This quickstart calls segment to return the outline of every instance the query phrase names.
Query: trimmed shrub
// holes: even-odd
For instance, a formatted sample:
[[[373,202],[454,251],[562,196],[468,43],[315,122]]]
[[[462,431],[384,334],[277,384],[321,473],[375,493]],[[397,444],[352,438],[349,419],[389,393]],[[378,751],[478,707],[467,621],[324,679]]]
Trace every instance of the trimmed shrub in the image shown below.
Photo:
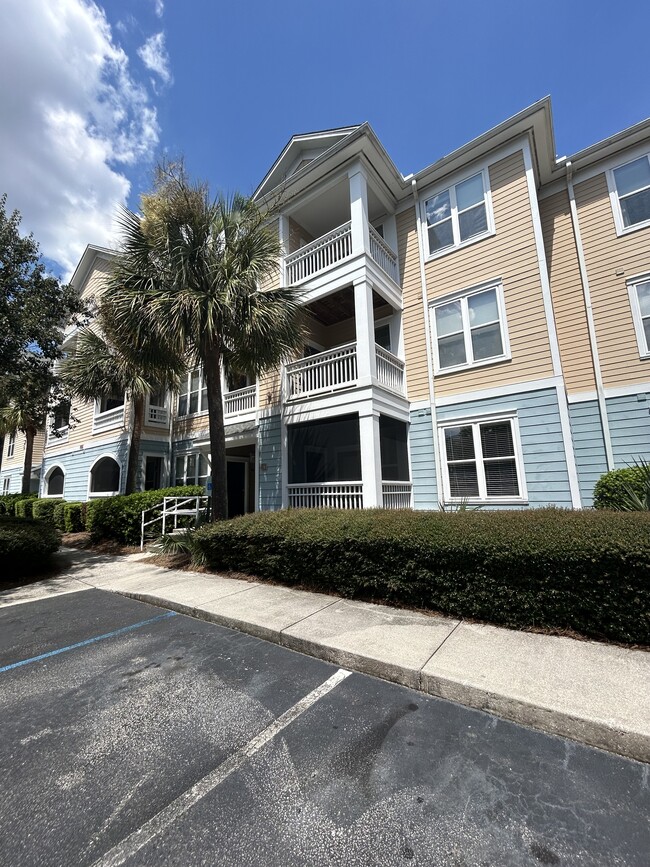
[[[57,502],[54,508],[53,513],[53,524],[59,531],[63,532],[65,528],[64,510],[66,505],[65,501],[62,500]]]
[[[2,578],[9,581],[15,576],[33,573],[47,566],[50,556],[59,548],[61,540],[60,533],[46,522],[2,515],[0,519],[0,561],[3,567]]]
[[[539,510],[440,512],[300,510],[257,514],[203,526],[193,534],[194,543],[207,563],[213,568],[239,571],[285,584],[298,584],[322,591],[386,601],[438,611],[451,616],[480,619],[515,628],[538,627],[575,630],[585,635],[650,645],[650,514],[543,509]]]
[[[141,525],[141,512],[160,504],[165,496],[195,496],[204,494],[204,488],[200,486],[182,486],[170,488],[92,500],[87,503],[86,520],[86,528],[91,534],[92,541],[113,540],[125,545],[135,545],[140,543]],[[160,523],[149,529],[152,536],[160,534]],[[151,520],[160,513],[152,512],[147,519]]]
[[[16,517],[25,518],[32,518],[33,514],[32,511],[33,505],[36,501],[36,496],[27,498],[25,497],[20,499],[15,502],[15,507],[14,511]]]
[[[5,515],[14,516],[16,503],[24,499],[35,499],[38,495],[35,493],[26,494],[18,493],[8,494],[0,496],[0,515]]]
[[[83,531],[85,528],[85,504],[81,502],[67,502],[63,504],[63,519],[64,523],[63,528],[66,533],[74,533]]]
[[[56,507],[64,502],[62,499],[54,499],[45,498],[35,500],[32,505],[32,518],[43,520],[55,526],[54,519],[54,512]]]
[[[602,475],[596,483],[594,490],[594,507],[598,509],[607,509],[620,510],[624,509],[628,493],[626,488],[628,487],[632,490],[641,498],[645,495],[646,474],[642,466],[633,466],[610,471]]]

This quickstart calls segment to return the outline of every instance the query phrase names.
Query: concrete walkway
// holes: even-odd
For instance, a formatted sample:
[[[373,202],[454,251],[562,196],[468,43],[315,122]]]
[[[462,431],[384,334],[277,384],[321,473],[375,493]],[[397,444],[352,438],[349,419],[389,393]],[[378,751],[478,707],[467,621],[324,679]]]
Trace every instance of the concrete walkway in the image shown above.
[[[0,594],[0,606],[25,603],[50,594],[75,592],[93,587],[117,593],[244,632],[351,669],[389,680],[536,728],[642,761],[650,762],[650,653],[593,642],[516,631],[261,583],[164,568],[148,563],[148,554],[113,557],[66,548],[59,556],[65,559],[64,576]]]

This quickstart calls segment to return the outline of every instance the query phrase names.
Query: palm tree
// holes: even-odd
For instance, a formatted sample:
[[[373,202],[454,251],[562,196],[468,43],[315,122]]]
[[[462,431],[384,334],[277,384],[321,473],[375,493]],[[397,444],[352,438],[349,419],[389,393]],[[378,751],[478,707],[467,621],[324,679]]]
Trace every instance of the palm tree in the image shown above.
[[[124,395],[131,401],[133,408],[133,424],[129,449],[125,493],[135,492],[140,445],[145,413],[145,401],[149,394],[178,388],[180,374],[184,369],[184,362],[167,349],[164,365],[139,357],[123,330],[118,332],[113,325],[114,309],[110,299],[103,299],[100,304],[92,326],[85,328],[78,336],[74,353],[61,366],[61,377],[70,394],[75,397],[86,401]]]
[[[11,400],[8,405],[0,409],[0,434],[5,435],[21,432],[25,434],[25,452],[24,456],[21,489],[21,494],[29,494],[31,487],[31,478],[34,442],[38,433],[45,426],[45,415],[41,413],[37,407],[23,406],[19,401]]]
[[[293,288],[267,288],[279,266],[280,248],[278,236],[268,225],[268,218],[251,199],[238,194],[211,200],[204,185],[190,185],[182,169],[167,173],[152,195],[142,198],[143,218],[125,209],[121,216],[122,252],[117,261],[111,286],[118,326],[131,335],[139,349],[156,364],[160,363],[159,339],[172,346],[175,353],[203,366],[207,388],[212,480],[212,514],[215,520],[227,518],[226,457],[221,378],[222,367],[255,376],[276,367],[303,344],[303,330],[299,296]]]

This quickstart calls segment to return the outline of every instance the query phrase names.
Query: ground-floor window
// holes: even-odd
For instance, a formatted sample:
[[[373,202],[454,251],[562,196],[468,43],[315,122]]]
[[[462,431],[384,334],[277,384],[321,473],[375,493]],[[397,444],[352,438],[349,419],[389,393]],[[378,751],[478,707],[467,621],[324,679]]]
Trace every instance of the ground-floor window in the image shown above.
[[[440,444],[444,472],[445,498],[449,500],[511,501],[524,499],[526,495],[516,417],[465,421],[440,425]]]
[[[56,466],[52,469],[47,476],[46,491],[47,496],[62,496],[64,488],[64,473],[61,467]]]
[[[90,495],[103,496],[108,496],[118,494],[120,487],[120,467],[116,460],[107,456],[96,462],[90,472]]]
[[[210,473],[209,463],[207,454],[202,452],[196,452],[177,456],[175,462],[175,485],[201,485],[205,487]]]
[[[3,495],[8,494],[10,490],[10,477],[6,477],[3,479],[2,490]]]
[[[410,481],[407,443],[408,433],[407,423],[382,415],[379,420],[380,430],[380,442],[382,477],[382,481]]]
[[[361,480],[361,453],[358,416],[353,415],[320,421],[296,424],[288,426],[289,484],[306,484]]]

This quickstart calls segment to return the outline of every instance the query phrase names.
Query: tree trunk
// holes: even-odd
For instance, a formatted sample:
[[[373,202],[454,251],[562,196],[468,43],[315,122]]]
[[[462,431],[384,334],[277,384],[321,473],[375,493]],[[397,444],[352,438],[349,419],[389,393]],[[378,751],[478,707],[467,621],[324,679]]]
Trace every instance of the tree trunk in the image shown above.
[[[29,494],[31,489],[31,475],[33,455],[34,441],[36,432],[31,427],[24,431],[25,435],[25,454],[23,466],[22,486],[21,491],[22,494]]]
[[[210,440],[212,485],[211,502],[212,520],[224,520],[228,518],[227,503],[227,476],[223,402],[221,379],[221,357],[218,348],[209,345],[203,352],[203,366],[207,389],[207,396]]]
[[[133,493],[136,489],[136,482],[139,459],[140,446],[142,430],[144,422],[145,404],[145,397],[133,398],[133,407],[134,411],[132,435],[129,449],[127,475],[125,490],[125,494]]]

